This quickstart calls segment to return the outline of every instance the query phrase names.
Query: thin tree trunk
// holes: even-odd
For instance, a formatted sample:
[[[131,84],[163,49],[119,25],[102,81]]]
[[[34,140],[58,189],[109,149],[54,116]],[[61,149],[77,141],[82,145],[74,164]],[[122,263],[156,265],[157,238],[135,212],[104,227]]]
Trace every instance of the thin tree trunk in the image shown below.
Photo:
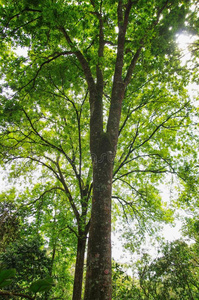
[[[49,275],[52,276],[53,267],[55,259],[56,247],[56,241],[53,245],[53,249],[51,261],[51,266],[50,270]]]
[[[72,300],[81,300],[82,290],[83,273],[84,269],[85,247],[86,249],[86,236],[80,236],[79,238],[78,236],[77,250],[76,261],[75,272],[73,290],[73,296]]]

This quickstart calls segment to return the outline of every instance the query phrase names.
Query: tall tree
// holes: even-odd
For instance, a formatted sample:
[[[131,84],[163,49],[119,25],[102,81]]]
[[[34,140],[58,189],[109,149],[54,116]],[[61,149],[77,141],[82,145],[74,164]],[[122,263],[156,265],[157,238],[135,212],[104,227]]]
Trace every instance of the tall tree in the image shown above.
[[[156,188],[151,184],[168,172],[180,175],[184,179],[183,163],[177,164],[175,151],[187,152],[179,140],[180,136],[185,136],[185,131],[189,126],[192,107],[187,95],[185,87],[189,79],[188,70],[180,65],[179,53],[176,48],[175,35],[178,30],[184,30],[189,20],[191,1],[133,1],[129,0],[107,1],[50,1],[13,1],[1,1],[2,51],[3,60],[1,66],[7,86],[11,87],[10,95],[2,94],[2,138],[1,145],[4,162],[22,159],[24,167],[18,166],[19,174],[23,172],[26,165],[33,170],[36,163],[46,168],[45,179],[50,174],[54,176],[49,188],[48,182],[44,181],[45,191],[40,184],[40,200],[48,193],[62,193],[68,200],[77,225],[75,233],[78,240],[77,260],[73,299],[80,299],[86,238],[89,231],[85,293],[84,300],[111,299],[111,218],[112,186],[114,182],[114,197],[125,205],[129,203],[134,212],[148,205],[151,209],[151,217],[162,216],[161,202]],[[16,58],[11,48],[19,46],[28,48],[27,59],[23,57]],[[123,199],[117,191],[122,185],[131,192],[135,200]],[[91,220],[89,213],[91,193],[92,199]],[[87,144],[90,143],[90,162]]]

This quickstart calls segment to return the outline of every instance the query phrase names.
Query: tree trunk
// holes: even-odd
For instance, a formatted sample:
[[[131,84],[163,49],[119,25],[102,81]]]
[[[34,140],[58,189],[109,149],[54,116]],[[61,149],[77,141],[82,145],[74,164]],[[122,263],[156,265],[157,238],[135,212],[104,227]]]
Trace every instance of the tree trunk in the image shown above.
[[[77,252],[76,261],[75,272],[73,290],[73,300],[81,300],[82,288],[83,275],[84,265],[85,250],[86,244],[86,236],[80,236],[79,238],[78,236]]]
[[[91,220],[89,234],[87,262],[87,268],[85,292],[85,300],[111,300],[111,225],[111,201],[112,179],[112,173],[111,146],[109,146],[107,134],[103,133],[98,149],[98,153],[92,154],[93,162],[93,194],[92,205]]]

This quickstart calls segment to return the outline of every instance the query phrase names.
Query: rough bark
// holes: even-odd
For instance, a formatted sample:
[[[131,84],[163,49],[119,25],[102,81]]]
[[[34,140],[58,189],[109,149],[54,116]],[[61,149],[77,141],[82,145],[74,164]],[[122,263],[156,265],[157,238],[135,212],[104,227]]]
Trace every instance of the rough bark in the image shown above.
[[[93,196],[92,203],[91,222],[90,226],[88,247],[87,264],[87,270],[85,292],[85,300],[89,300],[93,299],[98,300],[111,300],[111,201],[112,179],[112,147],[109,141],[108,134],[103,133],[100,140],[97,153],[93,154]]]

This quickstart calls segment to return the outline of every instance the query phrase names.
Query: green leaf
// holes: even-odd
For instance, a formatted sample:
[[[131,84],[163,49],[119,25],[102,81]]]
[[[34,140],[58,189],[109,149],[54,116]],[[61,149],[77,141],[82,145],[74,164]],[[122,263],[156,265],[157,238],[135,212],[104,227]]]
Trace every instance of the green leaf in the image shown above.
[[[3,287],[7,285],[11,284],[12,280],[11,278],[13,278],[16,274],[16,270],[14,269],[8,269],[6,270],[1,270],[0,273],[0,287]]]
[[[32,283],[30,287],[30,290],[35,293],[40,292],[45,292],[50,290],[53,286],[54,285],[53,280],[51,277],[47,277],[49,278],[41,279],[40,279]]]
[[[11,284],[12,283],[12,279],[8,279],[4,280],[0,285],[0,288],[2,288]]]

